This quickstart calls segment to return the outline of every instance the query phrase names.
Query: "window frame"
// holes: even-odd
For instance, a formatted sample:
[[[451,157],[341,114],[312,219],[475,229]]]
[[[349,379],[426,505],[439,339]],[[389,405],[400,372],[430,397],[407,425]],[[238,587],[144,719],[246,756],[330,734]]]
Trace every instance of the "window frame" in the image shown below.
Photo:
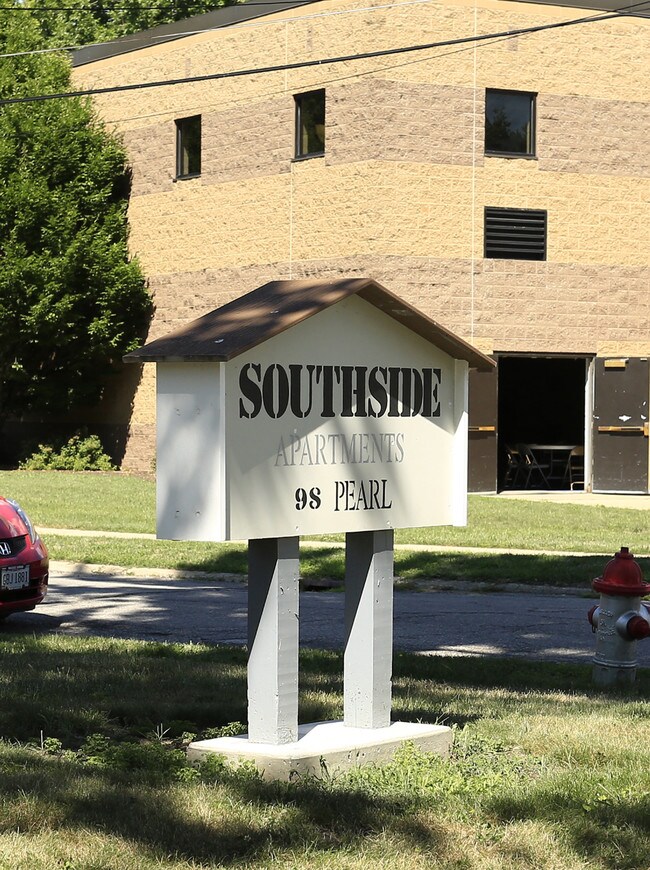
[[[537,92],[495,88],[485,88],[484,128],[484,156],[525,159],[537,159],[537,125],[536,121],[537,107]],[[488,147],[487,141],[488,125],[488,98],[489,94],[511,95],[529,98],[530,110],[529,114],[530,134],[530,148],[525,151],[515,151],[501,150]]]
[[[323,157],[325,154],[325,134],[326,112],[326,91],[323,87],[308,91],[294,94],[295,113],[294,114],[294,160],[298,161],[318,157]],[[322,93],[323,107],[322,121],[323,125],[323,145],[322,150],[316,151],[303,151],[301,143],[302,135],[302,118],[303,108],[302,103],[305,98]]]
[[[201,114],[175,119],[176,131],[176,173],[175,178],[181,180],[199,177],[201,175],[202,151],[202,117]],[[188,125],[192,122],[198,122],[198,143],[192,143],[197,150],[193,157],[188,151],[187,159],[188,171],[183,171],[184,157],[184,148],[188,147],[186,141],[188,133]],[[198,168],[190,169],[194,162],[198,160]]]

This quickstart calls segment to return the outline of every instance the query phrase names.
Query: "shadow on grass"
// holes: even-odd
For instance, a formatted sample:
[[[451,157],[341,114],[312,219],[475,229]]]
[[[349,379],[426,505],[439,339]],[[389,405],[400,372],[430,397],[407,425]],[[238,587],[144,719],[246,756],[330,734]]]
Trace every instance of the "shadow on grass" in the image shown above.
[[[155,777],[121,774],[114,771],[87,768],[38,753],[17,752],[16,762],[0,782],[0,793],[7,820],[26,834],[33,828],[27,811],[18,809],[28,793],[32,810],[41,801],[56,820],[57,831],[89,830],[142,845],[152,858],[168,862],[169,857],[206,866],[245,866],[248,862],[269,859],[283,849],[329,851],[362,844],[369,835],[397,833],[419,848],[442,848],[443,842],[434,829],[418,822],[412,815],[413,803],[408,797],[384,797],[359,790],[329,789],[310,779],[290,784],[266,782],[251,776],[226,772],[212,786],[175,785]],[[38,833],[38,821],[32,825]]]
[[[572,783],[567,782],[564,789],[559,785],[552,787],[547,784],[524,795],[501,796],[490,801],[485,809],[494,817],[506,825],[517,821],[538,821],[548,825],[561,826],[564,836],[576,852],[596,865],[617,870],[639,870],[647,868],[650,845],[650,797],[647,792],[637,795],[616,793],[616,785],[610,784],[610,794],[604,794],[597,788],[582,801],[577,800]]]
[[[524,659],[486,659],[475,656],[420,656],[399,652],[394,655],[393,675],[396,681],[403,679],[430,681],[434,684],[456,685],[486,689],[506,688],[518,691],[533,691],[564,690],[591,691],[598,694],[591,681],[591,665],[528,661]],[[628,691],[635,692],[638,688],[633,687]]]
[[[442,708],[437,709],[423,706],[414,706],[402,702],[399,691],[394,693],[394,702],[392,706],[392,720],[462,728],[481,719],[481,715],[477,714],[464,715],[452,713]]]
[[[69,746],[76,746],[90,733],[101,732],[115,739],[150,734],[162,723],[166,729],[194,731],[244,720],[246,707],[246,659],[244,651],[236,648],[93,639],[63,638],[22,634],[15,631],[6,636],[3,630],[0,649],[4,654],[1,672],[10,669],[11,677],[5,688],[0,713],[0,737],[38,743],[40,734],[59,737]]]
[[[592,593],[591,581],[595,578],[601,576],[608,559],[602,556],[584,556],[521,554],[439,553],[429,551],[395,550],[395,575],[406,580],[434,579],[439,580],[483,582],[506,586],[514,583],[549,586],[559,588],[584,588],[585,594]],[[301,576],[311,579],[331,579],[342,583],[345,575],[345,553],[340,547],[324,548],[301,547]],[[178,561],[178,569],[222,573],[247,573],[247,551],[232,550],[192,561]],[[643,575],[650,578],[650,558],[638,558]]]
[[[192,572],[192,571],[222,574],[239,574],[246,575],[248,571],[248,557],[247,550],[238,548],[226,549],[221,547],[212,552],[210,546],[206,544],[207,554],[193,559],[179,559],[175,566],[177,570]]]
[[[5,672],[0,719],[0,737],[38,742],[40,732],[63,739],[69,745],[77,745],[89,734],[99,731],[117,739],[146,734],[161,725],[177,734],[246,721],[246,652],[243,648],[39,635],[5,631],[0,637],[0,679]],[[422,656],[396,652],[393,670],[393,718],[464,724],[471,719],[471,712],[458,719],[445,707],[450,688],[507,689],[513,692],[581,692],[595,699],[607,697],[591,684],[591,667],[583,665],[546,663],[466,657]],[[305,699],[301,706],[301,722],[341,718],[343,654],[339,652],[303,649],[300,653],[300,690]],[[625,698],[649,697],[650,670],[639,669],[636,683],[618,696]]]
[[[591,581],[595,578],[601,576],[607,560],[600,556],[481,554],[436,553],[417,551],[397,551],[395,555],[395,574],[403,579],[417,579],[428,578],[444,580],[462,580],[503,584],[519,583],[537,585],[584,588],[586,594],[591,592]],[[640,559],[639,562],[646,576],[650,576],[650,559]]]
[[[396,653],[394,657],[394,699],[399,700],[402,680],[427,680],[433,685],[485,689],[504,689],[519,693],[534,692],[547,693],[561,692],[583,694],[592,698],[594,704],[607,703],[612,698],[633,700],[650,698],[650,668],[637,668],[635,683],[603,689],[593,684],[591,664],[579,664],[529,661],[517,658],[497,659],[455,656],[422,656],[405,653]]]
[[[5,749],[1,751],[0,801],[4,809],[0,829],[38,832],[41,821],[33,816],[36,801],[59,831],[93,830],[139,844],[156,861],[173,855],[190,863],[230,866],[269,860],[279,849],[330,852],[339,848],[365,848],[366,837],[382,834],[415,849],[444,850],[445,836],[435,824],[421,822],[416,812],[421,805],[407,790],[374,790],[305,780],[290,784],[267,783],[244,773],[219,772],[211,785],[175,782],[156,768],[124,771],[88,767],[36,751]],[[46,737],[63,738],[65,746],[75,746],[89,733],[100,732],[114,740],[131,740],[158,725],[188,730],[245,720],[246,698],[245,653],[242,649],[57,637],[13,636],[0,640],[6,691],[0,711],[0,736],[24,740],[43,729]],[[443,721],[462,725],[482,717],[475,712],[455,716],[444,709],[444,695],[436,686],[486,688],[530,693],[570,689],[591,692],[588,667],[398,654],[395,661],[394,710],[428,722]],[[612,828],[625,823],[630,854],[637,856],[648,828],[647,796],[620,799],[613,808],[596,805],[588,813],[558,792],[506,796],[489,804],[490,817],[502,820],[539,818],[563,823],[579,852],[603,856],[586,836],[602,821]],[[340,709],[342,654],[304,649],[301,653],[301,688],[322,699],[310,700],[310,718],[329,719]],[[643,866],[611,862],[610,867]]]
[[[585,694],[605,703],[612,697],[633,700],[650,697],[650,669],[638,668],[636,683],[606,692],[593,685],[591,665],[528,661],[523,659],[502,659],[456,656],[424,656],[406,652],[396,652],[393,657],[393,720],[404,709],[412,717],[421,716],[424,722],[435,722],[447,718],[447,724],[463,724],[476,720],[477,716],[456,716],[438,705],[437,686],[444,687],[446,697],[449,687],[475,688],[482,690],[510,690],[514,693],[539,692],[561,692]],[[300,653],[300,686],[303,691],[321,691],[341,693],[343,688],[343,652],[302,649]],[[421,698],[422,704],[410,707],[406,701],[415,696]],[[322,716],[331,714],[330,706],[325,706],[319,711]]]
[[[234,546],[228,549],[204,545],[205,554],[190,559],[184,558],[176,560],[175,567],[179,570],[212,573],[230,573],[246,575],[248,571],[248,556],[247,549]],[[339,547],[329,547],[317,548],[301,547],[301,558],[300,565],[301,575],[310,579],[319,578],[332,579],[343,582],[344,577],[344,551]]]

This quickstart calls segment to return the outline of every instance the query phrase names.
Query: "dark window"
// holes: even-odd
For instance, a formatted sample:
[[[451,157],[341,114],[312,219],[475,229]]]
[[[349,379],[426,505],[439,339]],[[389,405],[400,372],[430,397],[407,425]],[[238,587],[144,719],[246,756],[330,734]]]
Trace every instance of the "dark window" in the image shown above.
[[[485,258],[540,260],[546,260],[547,218],[547,212],[543,210],[516,209],[492,207],[486,207],[484,222],[484,254]]]
[[[534,128],[535,102],[535,95],[531,93],[487,89],[486,94],[485,125],[485,151],[489,154],[501,154],[521,156],[535,156],[535,132]]]
[[[197,176],[201,173],[201,115],[176,120],[177,140],[176,167],[176,177],[183,178]]]
[[[302,157],[322,155],[325,149],[325,89],[295,95],[296,113],[296,130],[295,157]]]

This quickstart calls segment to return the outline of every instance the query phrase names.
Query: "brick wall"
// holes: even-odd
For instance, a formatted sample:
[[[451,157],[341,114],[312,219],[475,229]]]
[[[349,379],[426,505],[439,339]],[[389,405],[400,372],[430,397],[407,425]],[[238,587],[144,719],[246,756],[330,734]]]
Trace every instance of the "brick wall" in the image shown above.
[[[124,138],[132,165],[131,250],[140,258],[155,296],[156,311],[151,339],[271,279],[319,275],[365,275],[373,277],[485,351],[593,354],[650,353],[650,87],[647,71],[649,20],[621,18],[482,44],[442,48],[381,58],[96,97],[99,112]],[[514,29],[581,17],[578,10],[496,0],[410,4],[388,7],[380,2],[325,2],[91,64],[75,70],[76,83],[85,88],[236,70]],[[483,155],[484,94],[486,86],[537,92],[537,159],[508,159]],[[548,253],[546,262],[483,259],[483,210],[486,205],[548,210]],[[293,162],[294,93],[324,86],[327,94],[326,156]],[[135,395],[125,467],[151,468],[156,378],[149,366]],[[203,150],[201,178],[175,181],[175,118],[202,114]]]

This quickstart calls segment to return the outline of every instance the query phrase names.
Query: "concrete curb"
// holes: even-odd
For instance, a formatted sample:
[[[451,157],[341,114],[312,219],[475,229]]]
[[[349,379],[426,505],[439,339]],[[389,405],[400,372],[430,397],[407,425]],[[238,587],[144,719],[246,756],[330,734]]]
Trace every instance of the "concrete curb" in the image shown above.
[[[122,566],[83,563],[58,560],[50,560],[50,575],[66,575],[73,574],[78,577],[91,579],[102,575],[128,579],[183,580],[187,580],[236,583],[242,585],[247,583],[247,576],[243,574],[191,571],[171,569],[143,568],[130,568]]]
[[[49,535],[56,536],[95,537],[101,537],[123,539],[137,539],[156,540],[156,535],[148,533],[124,532],[112,531],[90,530],[59,528],[55,528],[38,526],[38,532],[44,537]]]

